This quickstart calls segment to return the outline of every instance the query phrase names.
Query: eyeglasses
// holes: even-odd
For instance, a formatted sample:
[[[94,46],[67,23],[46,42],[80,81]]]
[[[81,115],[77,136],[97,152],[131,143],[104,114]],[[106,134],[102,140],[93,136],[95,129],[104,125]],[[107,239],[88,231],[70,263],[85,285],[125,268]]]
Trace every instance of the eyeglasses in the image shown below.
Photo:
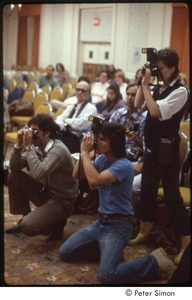
[[[132,97],[136,96],[136,93],[126,93],[128,97],[129,96],[134,96]]]
[[[87,90],[79,88],[74,89],[77,91],[75,92],[79,92],[82,91],[80,92],[85,93],[89,91],[90,90]]]

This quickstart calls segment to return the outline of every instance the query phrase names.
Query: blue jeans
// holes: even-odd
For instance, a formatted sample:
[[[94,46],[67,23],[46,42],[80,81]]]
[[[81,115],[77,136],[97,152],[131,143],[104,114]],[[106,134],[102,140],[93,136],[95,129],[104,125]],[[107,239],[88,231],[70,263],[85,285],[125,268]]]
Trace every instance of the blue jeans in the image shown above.
[[[161,273],[155,259],[151,256],[145,258],[137,261],[124,263],[119,265],[123,255],[123,249],[131,237],[132,227],[132,220],[128,217],[122,217],[109,220],[101,223],[99,220],[77,231],[62,244],[58,251],[62,259],[66,261],[85,260],[100,260],[99,275],[100,281],[105,284],[120,284],[140,280],[143,275],[145,280],[153,279]]]

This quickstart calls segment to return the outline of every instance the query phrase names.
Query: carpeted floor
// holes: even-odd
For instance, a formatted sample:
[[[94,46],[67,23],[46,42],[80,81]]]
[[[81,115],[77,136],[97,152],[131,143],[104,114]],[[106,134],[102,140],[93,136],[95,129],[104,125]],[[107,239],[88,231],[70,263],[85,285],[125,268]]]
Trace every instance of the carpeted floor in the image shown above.
[[[4,235],[4,255],[5,259],[4,268],[4,275],[5,283],[10,286],[82,286],[94,286],[100,284],[97,278],[98,268],[98,263],[87,262],[67,263],[63,262],[58,255],[57,250],[63,241],[50,241],[44,236],[28,237],[23,234],[19,233],[15,234]],[[70,217],[64,231],[63,240],[67,239],[73,232],[95,220],[97,216],[93,215],[75,214]],[[136,259],[144,256],[153,250],[152,248],[144,246],[136,246],[134,247],[126,246],[123,259],[125,261]],[[9,213],[9,197],[6,185],[4,188],[4,225],[5,229],[17,223],[21,216],[14,216]],[[160,280],[162,281],[150,283],[155,285],[160,284],[165,285],[166,281]]]
[[[44,236],[29,237],[21,233],[15,234],[4,234],[4,285],[13,286],[98,286],[100,283],[97,278],[98,270],[99,266],[98,263],[84,261],[80,262],[67,263],[62,261],[58,255],[57,250],[63,241],[67,239],[73,232],[84,226],[93,222],[98,217],[96,215],[73,214],[68,220],[68,222],[64,229],[63,240],[57,241],[50,241]],[[12,215],[9,211],[9,196],[7,186],[3,186],[4,206],[4,229],[5,229],[17,223],[21,219],[21,215]],[[136,246],[134,247],[126,246],[124,250],[123,261],[130,261],[144,256],[151,252],[154,248],[145,246]],[[160,280],[158,281],[142,283],[140,285],[166,285],[167,281],[165,280]],[[12,144],[11,143],[6,154],[5,161],[9,159],[10,152],[12,148]]]

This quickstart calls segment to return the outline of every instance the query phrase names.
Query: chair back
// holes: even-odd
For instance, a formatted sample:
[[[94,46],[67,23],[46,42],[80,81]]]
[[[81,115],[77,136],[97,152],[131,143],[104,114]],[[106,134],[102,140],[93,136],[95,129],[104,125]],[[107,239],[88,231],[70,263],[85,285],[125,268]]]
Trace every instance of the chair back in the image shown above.
[[[54,99],[62,101],[63,99],[63,89],[60,87],[55,87],[52,91],[50,95],[50,101]]]
[[[54,119],[55,121],[56,119],[56,118],[64,112],[65,108],[61,107],[56,111],[56,112],[53,117]]]
[[[63,100],[67,98],[67,95],[72,88],[72,85],[69,83],[64,83],[62,84],[63,94]]]
[[[34,81],[29,84],[29,88],[34,90],[36,95],[37,95],[39,87],[38,83]]]
[[[38,93],[34,100],[33,105],[34,114],[36,113],[37,109],[43,102],[47,102],[48,101],[48,97],[47,93],[46,93],[42,91],[43,92]]]
[[[75,89],[72,89],[68,92],[67,97],[68,98],[70,98],[74,96],[75,94]]]
[[[52,113],[52,108],[49,102],[43,102],[43,103],[39,105],[35,113],[35,115],[40,114],[46,114],[51,115]]]
[[[46,92],[48,95],[49,96],[50,96],[52,89],[52,87],[48,84],[42,87],[42,91]]]
[[[186,135],[182,132],[180,132],[180,139],[181,137],[180,144],[180,156],[181,166],[181,170],[180,179],[181,179],[183,168],[184,165],[188,157],[190,149],[189,146],[189,141]]]
[[[27,82],[23,80],[19,80],[21,81],[18,81],[17,86],[21,87],[23,90],[24,92],[27,88]]]
[[[17,86],[17,83],[15,79],[9,79],[8,84],[10,93],[11,91],[12,93],[13,89]]]
[[[188,119],[184,121],[183,121],[180,126],[181,133],[182,131],[187,137],[190,142],[190,120]]]
[[[24,93],[22,97],[22,101],[32,101],[32,103],[35,97],[35,93],[34,89],[29,88],[25,90]]]

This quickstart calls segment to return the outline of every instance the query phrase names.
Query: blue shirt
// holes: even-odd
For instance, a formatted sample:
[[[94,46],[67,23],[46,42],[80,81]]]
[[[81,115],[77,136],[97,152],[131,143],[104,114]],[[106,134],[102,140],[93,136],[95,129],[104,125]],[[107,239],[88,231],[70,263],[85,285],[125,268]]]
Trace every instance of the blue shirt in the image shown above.
[[[107,184],[99,186],[99,196],[100,204],[98,209],[99,213],[110,214],[120,213],[127,215],[133,215],[133,209],[131,200],[132,186],[134,175],[133,168],[131,162],[127,158],[123,157],[116,160],[112,162],[108,160],[104,154],[102,154],[95,159],[94,165],[98,172],[100,173],[105,170],[107,170],[113,174],[116,178],[118,180],[114,183]]]

